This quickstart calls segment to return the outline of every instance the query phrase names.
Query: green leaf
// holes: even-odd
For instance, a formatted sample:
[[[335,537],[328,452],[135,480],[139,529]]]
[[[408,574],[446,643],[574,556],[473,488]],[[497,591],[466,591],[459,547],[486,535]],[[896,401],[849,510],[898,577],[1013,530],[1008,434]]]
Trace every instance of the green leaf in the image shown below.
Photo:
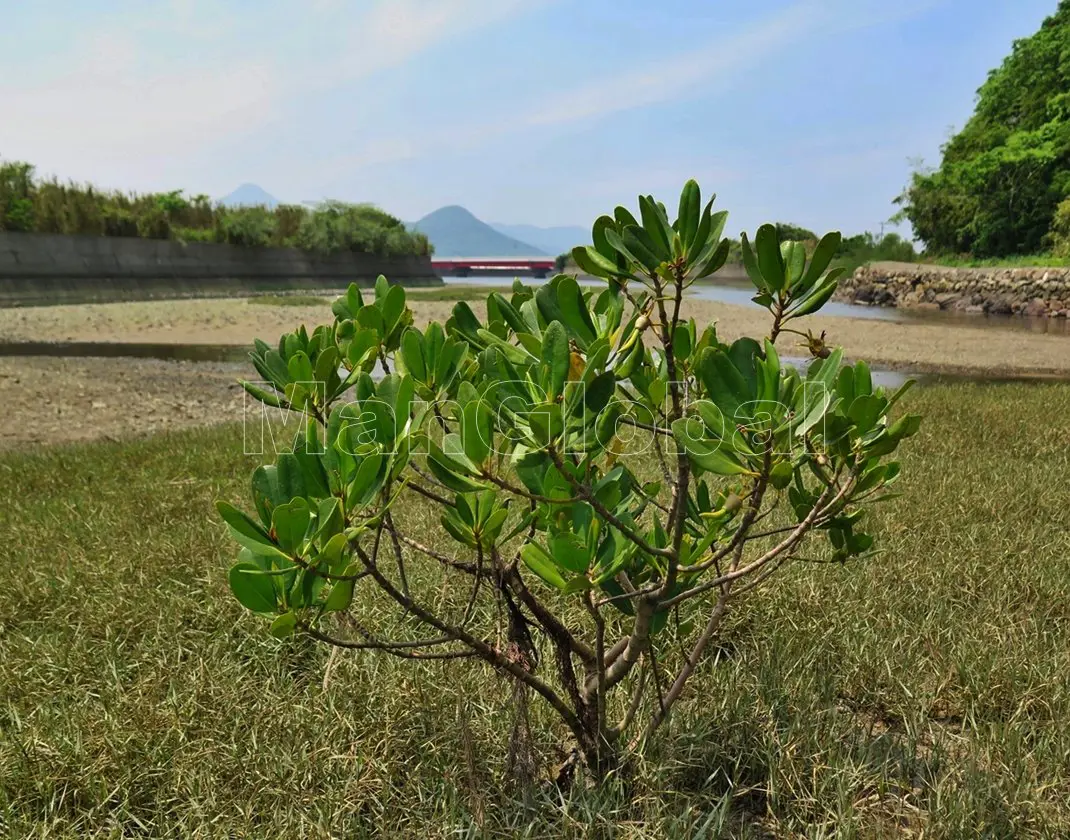
[[[842,348],[835,348],[827,358],[814,360],[808,368],[806,382],[811,383],[821,383],[826,390],[830,392],[834,391],[836,382],[842,362],[843,352]]]
[[[384,325],[384,337],[388,337],[398,325],[402,319],[406,303],[406,297],[404,288],[398,285],[391,285],[381,301],[381,309]]]
[[[855,372],[853,368],[845,367],[841,369],[837,379],[837,383],[836,387],[838,396],[843,400],[844,404],[849,405],[853,402],[856,394],[855,387]]]
[[[841,246],[843,236],[838,232],[831,232],[822,237],[813,254],[808,268],[803,277],[796,287],[799,293],[809,291],[824,273]]]
[[[611,264],[615,264],[618,256],[616,252],[606,239],[605,234],[605,229],[615,229],[616,223],[613,218],[607,215],[604,215],[597,218],[593,224],[592,229],[592,241],[596,252],[605,258]]]
[[[477,397],[463,407],[461,417],[461,437],[465,454],[475,465],[482,465],[491,452],[493,440],[491,426],[491,415],[486,402],[481,398]]]
[[[218,501],[216,506],[219,513],[228,526],[235,540],[258,555],[283,557],[289,559],[287,555],[281,551],[264,529],[239,510],[228,503],[223,501]]]
[[[615,276],[619,273],[616,264],[591,246],[578,246],[572,250],[571,254],[579,269],[584,273],[596,277],[607,278]]]
[[[754,457],[755,453],[738,429],[734,421],[726,417],[716,404],[708,400],[700,400],[690,406],[699,416],[709,432],[714,438],[724,441],[728,451],[744,457]]]
[[[682,323],[677,325],[673,332],[671,342],[671,346],[674,358],[678,360],[686,361],[691,356],[692,344],[691,334],[687,324]]]
[[[247,562],[239,562],[230,569],[228,580],[232,592],[239,603],[254,613],[269,614],[276,612],[277,606],[277,598],[275,586],[271,578],[262,574],[262,569],[253,563]]]
[[[351,580],[337,581],[333,586],[325,602],[324,607],[324,612],[340,612],[348,609],[352,602],[354,594],[355,582]]]
[[[673,435],[681,449],[696,466],[710,473],[727,476],[746,474],[751,471],[739,462],[723,440],[712,440],[706,437],[705,425],[693,417],[676,419],[672,425]]]
[[[466,340],[478,348],[483,348],[483,344],[478,338],[478,332],[483,326],[473,313],[470,306],[465,301],[460,301],[453,308],[450,323],[455,330]]]
[[[791,482],[794,475],[794,469],[791,463],[786,461],[782,461],[774,466],[770,473],[770,482],[775,489],[782,490],[786,488]]]
[[[315,535],[317,542],[322,544],[325,540],[329,543],[336,536],[341,534],[344,527],[344,518],[340,499],[334,496],[320,500],[317,509],[317,525]]]
[[[290,555],[297,554],[307,532],[311,517],[310,509],[307,502],[302,498],[295,498],[290,502],[275,508],[272,518],[273,529],[277,540],[282,549]]]
[[[667,220],[663,219],[657,205],[650,196],[640,196],[639,201],[642,224],[642,229],[646,234],[649,240],[647,244],[648,250],[658,258],[658,263],[665,262],[672,259],[671,232],[668,228]]]
[[[310,383],[315,381],[315,374],[310,360],[307,354],[302,351],[298,351],[288,359],[288,372],[292,381],[296,383]]]
[[[464,467],[445,455],[442,450],[434,441],[430,441],[427,457],[427,464],[430,471],[438,481],[448,488],[458,493],[465,493],[478,492],[486,489],[486,485],[472,480],[463,474]]]
[[[277,477],[279,497],[278,504],[286,503],[296,498],[306,496],[305,476],[299,459],[294,453],[284,452],[277,457]]]
[[[542,346],[543,384],[548,398],[555,398],[561,395],[568,375],[570,362],[570,353],[568,339],[564,326],[558,321],[553,321],[547,328],[543,335]]]
[[[706,348],[700,355],[697,367],[697,373],[709,399],[713,401],[723,413],[728,421],[736,422],[748,419],[750,415],[746,408],[753,402],[755,395],[744,376],[725,352],[714,348]]]
[[[922,419],[920,415],[912,414],[906,414],[889,427],[887,431],[888,436],[897,441],[905,439],[914,436],[920,429]]]
[[[287,638],[295,633],[297,624],[297,616],[292,612],[287,612],[277,617],[271,624],[269,631],[272,636],[279,639]]]
[[[559,590],[564,590],[567,584],[565,579],[546,551],[536,544],[530,543],[521,548],[521,558],[527,567],[543,581],[549,585]]]
[[[605,409],[614,395],[616,387],[616,378],[613,372],[606,371],[592,379],[585,387],[583,403],[584,408],[587,413],[597,415]]]
[[[525,418],[532,431],[536,443],[543,447],[550,445],[560,436],[564,428],[564,419],[561,405],[553,401],[550,401],[536,405],[526,413]]]
[[[620,238],[626,253],[636,262],[649,273],[654,272],[661,263],[669,259],[668,255],[663,257],[658,255],[658,247],[644,228],[637,226],[627,226],[623,231]],[[608,230],[607,238],[614,241]]]
[[[746,272],[752,283],[759,291],[765,293],[769,291],[768,285],[760,270],[758,262],[752,249],[746,233],[741,233],[741,242],[742,258]]]
[[[715,199],[714,195],[701,212],[696,230],[691,240],[685,243],[688,252],[689,262],[692,267],[698,261],[697,257],[707,251],[710,241],[719,239],[720,233],[710,236],[713,225],[711,212]],[[727,215],[726,213],[719,213],[722,223]]]
[[[732,243],[727,239],[723,239],[717,244],[708,257],[698,262],[688,274],[693,279],[704,279],[715,273],[723,267],[726,262],[730,252]]]
[[[550,538],[549,545],[553,562],[576,574],[582,574],[586,572],[591,559],[590,553],[576,534],[568,533],[563,533]]]
[[[379,453],[372,453],[363,458],[358,467],[347,496],[347,501],[351,507],[361,508],[371,502],[382,488],[386,478],[384,468],[385,456]]]
[[[556,295],[560,313],[566,325],[575,337],[580,347],[584,349],[597,338],[597,330],[593,322],[580,288],[577,282],[574,278],[566,276],[557,283],[556,290]]]
[[[423,336],[415,328],[408,328],[402,336],[400,351],[406,369],[414,379],[420,382],[427,382],[428,378],[427,373],[428,369],[424,355],[424,349]]]
[[[814,313],[824,306],[831,298],[837,289],[839,278],[845,273],[845,269],[834,269],[807,297],[798,304],[790,307],[789,314],[792,318]]]
[[[528,327],[520,313],[513,304],[498,292],[492,292],[488,298],[488,305],[492,300],[497,307],[503,319],[514,333],[527,333]]]
[[[805,246],[800,242],[786,241],[781,244],[781,253],[785,269],[785,288],[789,290],[800,280],[804,272],[806,261]]]
[[[852,371],[855,383],[854,390],[856,396],[872,394],[873,392],[872,378],[870,370],[867,364],[860,359],[855,365]]]
[[[882,398],[869,394],[863,394],[858,396],[851,402],[847,412],[848,416],[855,424],[860,434],[865,434],[873,429],[881,416],[886,406],[886,401]]]
[[[364,305],[360,290],[356,283],[352,283],[345,294],[337,298],[332,305],[332,311],[338,320],[353,320],[356,314]]]
[[[776,292],[781,291],[785,285],[785,277],[783,261],[781,254],[778,237],[775,226],[767,223],[758,229],[755,239],[755,247],[757,255],[758,266],[769,290]]]
[[[699,227],[701,211],[701,194],[700,187],[694,179],[687,181],[681,194],[678,216],[679,233],[686,248],[690,250]]]
[[[285,406],[283,398],[278,392],[265,390],[245,380],[241,380],[240,383],[244,390],[259,401],[271,407],[280,408]]]
[[[288,502],[289,498],[284,497],[278,483],[277,468],[273,465],[262,465],[255,470],[252,477],[252,493],[254,503],[264,528],[270,528],[272,513],[276,506]]]
[[[757,360],[758,372],[758,385],[756,395],[759,401],[774,402],[779,399],[780,375],[781,370],[779,357],[773,344],[767,338],[764,343],[764,352],[765,358]]]

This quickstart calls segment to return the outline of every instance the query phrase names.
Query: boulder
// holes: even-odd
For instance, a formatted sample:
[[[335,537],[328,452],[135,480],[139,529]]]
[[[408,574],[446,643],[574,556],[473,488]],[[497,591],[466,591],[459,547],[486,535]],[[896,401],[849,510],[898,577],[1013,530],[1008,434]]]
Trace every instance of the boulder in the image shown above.
[[[1034,298],[1022,306],[1020,312],[1023,316],[1036,318],[1043,317],[1047,317],[1048,313],[1048,308],[1046,302],[1040,298]]]

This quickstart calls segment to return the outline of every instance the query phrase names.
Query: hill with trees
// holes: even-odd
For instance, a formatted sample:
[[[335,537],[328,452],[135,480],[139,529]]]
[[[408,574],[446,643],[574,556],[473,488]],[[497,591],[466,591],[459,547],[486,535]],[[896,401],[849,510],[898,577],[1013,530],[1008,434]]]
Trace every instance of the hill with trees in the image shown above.
[[[933,254],[966,254],[979,258],[1007,257],[1051,250],[1066,250],[1070,240],[1070,206],[1064,203],[1070,195],[1070,0],[1063,0],[1034,36],[1015,41],[1011,53],[979,89],[975,113],[963,129],[944,146],[941,166],[934,171],[917,173],[899,202],[918,236]]]

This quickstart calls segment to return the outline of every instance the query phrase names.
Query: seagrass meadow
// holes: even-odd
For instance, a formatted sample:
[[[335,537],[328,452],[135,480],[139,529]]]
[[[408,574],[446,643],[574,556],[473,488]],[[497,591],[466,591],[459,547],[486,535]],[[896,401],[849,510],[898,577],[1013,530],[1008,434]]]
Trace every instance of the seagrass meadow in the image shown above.
[[[719,645],[690,684],[656,747],[598,788],[577,784],[564,793],[536,783],[523,790],[504,782],[507,741],[523,708],[506,681],[471,661],[413,663],[373,653],[331,651],[300,637],[277,641],[228,592],[226,576],[235,549],[212,509],[215,499],[242,500],[257,456],[244,456],[242,429],[234,425],[162,434],[132,442],[61,446],[0,455],[0,526],[8,574],[0,612],[0,835],[20,838],[448,836],[592,837],[1065,837],[1070,828],[1070,384],[937,384],[912,390],[908,409],[926,415],[922,430],[905,452],[901,496],[870,513],[882,554],[858,564],[788,564],[775,587],[755,589],[733,607]],[[546,768],[559,762],[553,719],[534,696],[528,702],[536,755]],[[442,589],[442,577],[427,568],[409,582],[427,601],[464,606],[465,593]],[[442,533],[432,508],[412,502],[396,515],[431,540]]]

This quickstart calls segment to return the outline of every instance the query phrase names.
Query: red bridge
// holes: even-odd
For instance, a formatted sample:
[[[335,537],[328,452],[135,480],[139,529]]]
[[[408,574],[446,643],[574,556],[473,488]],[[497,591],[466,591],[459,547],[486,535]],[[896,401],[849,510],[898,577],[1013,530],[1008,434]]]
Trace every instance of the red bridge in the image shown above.
[[[464,277],[474,274],[495,274],[530,275],[539,278],[545,277],[555,269],[555,260],[549,257],[515,258],[471,257],[467,258],[432,258],[432,268],[441,275]]]

